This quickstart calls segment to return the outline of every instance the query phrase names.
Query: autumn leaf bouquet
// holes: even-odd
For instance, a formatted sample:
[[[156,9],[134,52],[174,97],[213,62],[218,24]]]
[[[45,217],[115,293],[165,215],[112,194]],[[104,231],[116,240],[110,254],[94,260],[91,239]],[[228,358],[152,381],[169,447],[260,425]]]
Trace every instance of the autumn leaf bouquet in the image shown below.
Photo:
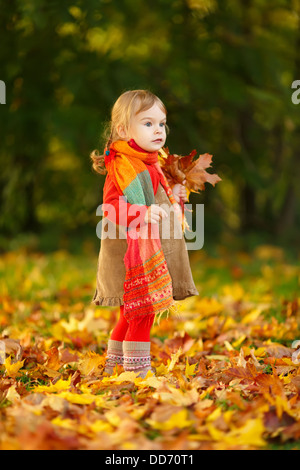
[[[188,155],[184,156],[174,154],[170,154],[169,149],[166,147],[160,151],[160,164],[166,178],[171,188],[176,184],[183,184],[187,191],[187,197],[188,199],[191,192],[197,192],[205,190],[205,183],[211,183],[214,187],[217,182],[221,181],[221,178],[216,174],[211,174],[206,171],[207,168],[211,167],[212,155],[207,153],[199,155],[198,158],[194,159],[198,151],[194,150]],[[184,214],[184,203],[181,202],[182,210]],[[189,228],[185,219],[184,227]]]

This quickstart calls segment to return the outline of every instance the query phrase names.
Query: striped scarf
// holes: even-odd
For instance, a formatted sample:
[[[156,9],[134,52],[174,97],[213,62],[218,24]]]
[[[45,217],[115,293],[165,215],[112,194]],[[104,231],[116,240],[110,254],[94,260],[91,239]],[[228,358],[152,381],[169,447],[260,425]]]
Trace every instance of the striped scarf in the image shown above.
[[[166,311],[177,311],[173,298],[172,281],[162,249],[159,233],[159,224],[147,224],[141,224],[139,228],[128,228],[127,233],[127,248],[124,260],[126,273],[124,285],[124,316],[129,321],[141,315],[161,314]],[[125,197],[130,204],[143,205],[149,206],[156,203],[151,178],[145,163],[154,165],[159,174],[161,183],[171,203],[176,204],[172,191],[166,180],[158,161],[158,152],[151,153],[144,151],[139,151],[131,147],[127,142],[119,140],[113,143],[105,153],[105,165],[109,175],[116,187],[119,194]],[[133,237],[132,231],[136,232]]]

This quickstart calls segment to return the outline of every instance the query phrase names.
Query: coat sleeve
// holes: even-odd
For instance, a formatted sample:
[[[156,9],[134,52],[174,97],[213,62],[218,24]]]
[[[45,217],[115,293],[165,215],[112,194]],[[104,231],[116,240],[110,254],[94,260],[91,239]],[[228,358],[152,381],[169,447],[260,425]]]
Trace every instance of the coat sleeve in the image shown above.
[[[149,207],[145,205],[131,204],[127,202],[124,196],[119,195],[115,185],[109,176],[107,174],[103,190],[103,204],[102,208],[105,216],[109,220],[115,224],[127,227],[133,227],[137,228],[143,225],[145,225],[144,218]]]

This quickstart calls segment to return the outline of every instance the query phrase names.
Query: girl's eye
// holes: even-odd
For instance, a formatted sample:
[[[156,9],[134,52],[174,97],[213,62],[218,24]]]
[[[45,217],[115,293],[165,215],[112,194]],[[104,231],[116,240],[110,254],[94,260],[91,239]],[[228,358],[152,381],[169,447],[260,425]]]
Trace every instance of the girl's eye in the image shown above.
[[[149,127],[153,125],[152,124],[151,122],[147,122],[146,121],[145,126]],[[159,126],[161,127],[165,127],[166,123],[160,123]]]

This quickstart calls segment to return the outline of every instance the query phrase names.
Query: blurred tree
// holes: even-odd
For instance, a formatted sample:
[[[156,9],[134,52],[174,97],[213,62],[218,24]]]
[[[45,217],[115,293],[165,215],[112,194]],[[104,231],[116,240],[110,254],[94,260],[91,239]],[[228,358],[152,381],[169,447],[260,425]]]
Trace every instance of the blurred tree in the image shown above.
[[[13,236],[20,232],[44,230],[66,232],[95,227],[95,208],[101,201],[101,188],[105,179],[93,174],[88,156],[91,150],[104,145],[101,136],[113,103],[124,90],[136,88],[148,88],[161,97],[168,107],[168,120],[171,131],[167,141],[170,150],[179,153],[189,153],[195,147],[199,153],[209,152],[214,155],[214,169],[223,179],[221,184],[193,198],[206,204],[206,229],[213,235],[216,230],[264,230],[279,234],[287,228],[294,230],[300,226],[298,177],[299,165],[299,114],[297,106],[291,100],[293,80],[299,78],[299,0],[276,0],[271,9],[268,0],[218,2],[214,0],[154,0],[151,4],[138,0],[90,0],[88,5],[81,0],[12,0],[6,4],[2,4],[0,41],[1,77],[7,85],[7,104],[0,106],[1,132],[0,156],[2,164],[1,180],[1,225],[6,236]]]

